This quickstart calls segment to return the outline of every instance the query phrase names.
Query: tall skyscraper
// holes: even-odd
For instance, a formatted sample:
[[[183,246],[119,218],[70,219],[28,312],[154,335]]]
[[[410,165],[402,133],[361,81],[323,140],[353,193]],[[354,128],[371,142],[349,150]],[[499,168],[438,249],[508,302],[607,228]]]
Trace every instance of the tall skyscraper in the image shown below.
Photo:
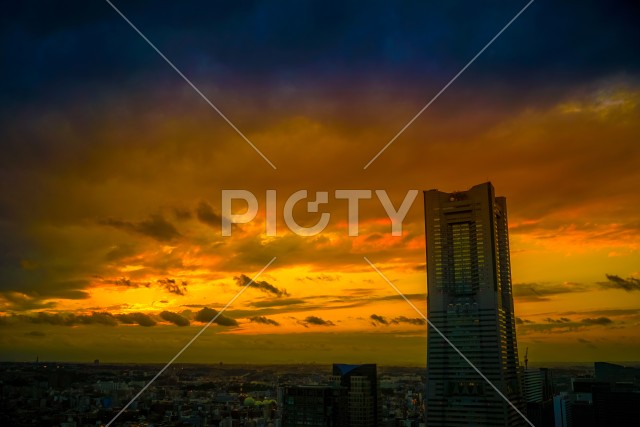
[[[449,193],[433,190],[424,192],[428,289],[427,305],[428,319],[524,414],[523,400],[520,386],[511,278],[506,200],[502,197],[496,197],[491,183],[483,183],[465,191]],[[462,426],[523,426],[525,421],[433,328],[429,327],[427,347],[427,402],[426,413],[427,427]]]

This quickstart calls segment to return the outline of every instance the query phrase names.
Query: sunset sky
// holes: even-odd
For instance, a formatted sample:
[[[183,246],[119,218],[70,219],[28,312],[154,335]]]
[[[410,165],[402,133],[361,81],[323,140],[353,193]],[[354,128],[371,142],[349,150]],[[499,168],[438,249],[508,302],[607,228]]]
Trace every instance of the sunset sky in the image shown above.
[[[640,357],[640,57],[639,7],[628,2],[534,2],[393,144],[365,170],[365,166],[528,2],[431,2],[158,2],[118,0],[114,3],[275,166],[275,170],[105,2],[16,2],[2,13],[0,61],[0,359],[125,362],[166,362],[273,257],[277,258],[180,358],[179,362],[272,363],[350,362],[425,365],[426,324],[365,260],[366,256],[420,309],[427,312],[422,190],[461,191],[488,180],[508,202],[513,285],[521,359],[528,346],[530,361],[635,361]],[[282,206],[292,193],[301,190],[329,192],[329,203],[319,209],[332,215],[328,228],[316,236],[300,236],[286,229]],[[359,237],[349,237],[347,201],[334,198],[335,189],[386,190],[397,208],[409,190],[421,190],[403,224],[403,236],[392,237],[389,219],[376,196],[360,202]],[[259,215],[250,223],[233,227],[231,238],[221,236],[221,191],[231,189],[250,190],[259,200]],[[277,190],[277,236],[265,235],[265,191]],[[314,225],[320,213],[304,213],[302,202],[293,213],[300,224]]]

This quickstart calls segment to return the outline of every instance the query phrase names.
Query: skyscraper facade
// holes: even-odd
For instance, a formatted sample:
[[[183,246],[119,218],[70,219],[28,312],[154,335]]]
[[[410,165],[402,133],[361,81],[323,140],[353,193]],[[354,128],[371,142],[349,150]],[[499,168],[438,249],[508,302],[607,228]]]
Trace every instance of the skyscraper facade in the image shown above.
[[[338,385],[292,386],[285,389],[282,407],[283,411],[282,422],[282,427],[295,427],[299,426],[318,427],[336,427],[348,425],[348,399],[346,389]]]
[[[553,411],[553,391],[552,372],[547,368],[529,368],[521,371],[523,383],[523,395],[526,407],[527,418],[537,427],[554,427],[555,423]]]
[[[507,214],[505,197],[496,197],[492,183],[483,183],[465,191],[449,193],[434,190],[424,191],[428,290],[427,303],[428,319],[441,332],[520,410],[524,410],[519,374],[511,279]],[[427,340],[427,400],[426,415],[427,427],[464,426],[524,426],[524,419],[430,326]]]
[[[347,393],[347,425],[351,427],[377,427],[381,425],[382,416],[379,381],[377,374],[377,366],[373,364],[352,365],[348,364],[333,364],[333,381],[346,389]]]

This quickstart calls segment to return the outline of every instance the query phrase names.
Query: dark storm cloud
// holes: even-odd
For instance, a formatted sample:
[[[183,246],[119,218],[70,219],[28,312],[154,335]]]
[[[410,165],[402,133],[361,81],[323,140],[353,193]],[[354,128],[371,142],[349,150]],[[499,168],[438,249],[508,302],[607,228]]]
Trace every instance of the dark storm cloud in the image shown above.
[[[167,292],[182,296],[186,295],[188,283],[189,282],[177,279],[167,278],[159,279],[153,282],[147,281],[137,281],[124,277],[116,279],[102,279],[103,283],[132,288],[138,288],[142,287],[149,288],[153,285],[160,287]]]
[[[332,310],[340,308],[351,308],[362,307],[375,304],[379,302],[394,301],[404,301],[403,297],[397,294],[377,296],[370,296],[375,294],[378,289],[366,288],[347,288],[342,291],[343,295],[314,295],[304,299],[300,298],[277,298],[260,301],[253,301],[248,304],[259,311],[251,310],[231,310],[235,317],[245,317],[253,313],[264,315],[326,310]],[[425,300],[426,294],[416,293],[414,294],[404,294],[411,300],[415,300],[421,302]],[[394,319],[385,319],[388,321],[397,320],[397,323],[411,323],[404,317],[399,317]],[[411,321],[415,324],[418,321]]]
[[[114,219],[108,219],[100,221],[101,224],[109,226],[126,231],[140,234],[154,239],[160,242],[166,242],[171,241],[181,236],[177,229],[161,215],[157,214],[149,216],[149,218],[138,222],[133,222]]]
[[[88,325],[96,324],[108,326],[116,326],[118,323],[115,317],[111,313],[105,312],[95,312],[89,315],[82,314],[78,315],[71,313],[57,313],[40,312],[30,315],[16,315],[6,316],[5,320],[14,321],[22,321],[37,324],[44,324],[58,326],[65,326]]]
[[[249,321],[256,323],[275,326],[280,326],[280,323],[272,319],[270,319],[264,316],[254,316],[248,319],[251,320]]]
[[[90,314],[82,314],[47,312],[41,312],[29,314],[12,314],[0,317],[0,325],[9,326],[17,322],[58,326],[96,325],[115,326],[119,324],[130,325],[137,325],[145,327],[151,327],[158,324],[153,318],[157,315],[161,319],[181,327],[186,327],[190,325],[190,321],[184,316],[186,312],[180,314],[165,310],[152,316],[148,314],[139,312],[125,313],[94,312]],[[195,321],[205,323],[212,319],[219,312],[209,308],[204,308],[195,314]],[[238,326],[238,322],[231,318],[221,315],[216,318],[215,323],[222,326]],[[269,322],[275,322],[270,319],[262,318]],[[276,322],[271,324],[277,326]]]
[[[118,261],[125,258],[130,257],[136,254],[138,249],[136,246],[130,243],[126,243],[124,244],[116,245],[109,250],[105,255],[105,260],[113,262],[114,261]]]
[[[426,87],[425,72],[435,73],[434,84],[441,84],[450,77],[502,28],[526,2],[372,2],[363,7],[360,2],[286,2],[278,3],[194,2],[187,5],[166,1],[141,1],[120,3],[121,10],[152,39],[184,72],[195,80],[228,80],[236,74],[253,74],[276,82],[285,77],[294,81],[303,74],[322,74],[328,77],[349,73],[370,78],[371,70],[383,75],[393,72],[420,80]],[[14,101],[30,101],[46,92],[66,95],[70,87],[100,86],[105,92],[114,88],[114,81],[126,92],[129,86],[140,83],[139,75],[179,79],[148,45],[104,2],[64,2],[45,1],[33,7],[20,2],[11,2],[2,15],[2,64],[0,93]],[[590,78],[621,69],[631,73],[638,70],[635,40],[640,39],[640,31],[637,26],[638,6],[631,2],[619,0],[610,2],[553,3],[535,2],[491,47],[471,70],[477,78],[509,79]]]
[[[610,288],[621,289],[629,292],[636,291],[640,291],[640,279],[632,277],[625,279],[619,276],[606,274],[607,282],[599,282],[600,285],[606,288]]]
[[[82,314],[39,312],[32,314],[14,314],[0,317],[0,324],[4,325],[8,325],[14,322],[26,322],[34,324],[44,324],[58,326],[95,325],[116,326],[119,324],[134,325],[135,324],[146,327],[156,326],[157,322],[149,315],[141,312],[125,313],[94,312],[90,314]],[[181,327],[190,326],[189,320],[180,314],[169,311],[163,311],[158,314],[160,318]],[[221,316],[215,322],[224,326],[236,326],[237,322],[232,319]],[[205,317],[210,313],[201,311],[196,317],[196,321]],[[212,310],[214,316],[217,312]]]
[[[187,291],[187,287],[188,283],[185,281],[176,281],[176,279],[171,279],[165,278],[157,281],[158,284],[168,292],[173,293],[177,295],[183,296]]]
[[[169,311],[162,311],[159,315],[162,319],[172,323],[178,326],[184,327],[185,326],[189,326],[190,324],[189,320],[179,314]]]
[[[372,314],[370,317],[371,320],[373,325],[376,326],[379,324],[386,325],[390,324],[389,323],[384,317],[376,314]]]
[[[285,289],[279,289],[271,284],[265,281],[254,281],[249,287],[255,288],[263,292],[271,294],[280,297],[289,295]],[[251,278],[243,274],[239,276],[235,276],[234,279],[238,286],[245,286],[251,282]]]
[[[39,246],[37,241],[22,229],[24,225],[0,221],[0,300],[4,299],[8,307],[14,310],[25,310],[43,308],[50,308],[54,305],[46,300],[53,299],[85,299],[89,297],[89,293],[85,290],[91,281],[84,278],[90,276],[68,260],[52,261],[47,250]]]
[[[89,293],[84,290],[90,283],[88,280],[62,280],[58,281],[54,281],[51,285],[52,289],[42,290],[38,296],[42,298],[50,297],[52,298],[56,297],[66,299],[72,299],[76,300],[89,298]]]
[[[516,317],[515,320],[516,324],[519,325],[529,323],[533,323],[532,321],[528,319],[524,319],[519,317]]]
[[[192,213],[187,209],[182,208],[178,207],[176,207],[172,209],[173,215],[175,219],[180,221],[184,221],[188,220],[192,218]]]
[[[316,312],[319,311],[361,307],[374,304],[378,301],[397,300],[401,298],[396,293],[396,298],[392,296],[385,296],[373,298],[365,298],[365,295],[375,294],[376,289],[351,289],[343,289],[344,295],[313,295],[306,298],[276,298],[259,301],[254,301],[249,303],[250,309],[228,310],[235,318],[248,317],[255,315],[270,315],[288,313],[304,313],[312,311]],[[409,294],[412,295],[422,295],[420,294]]]
[[[340,275],[332,275],[326,274],[322,273],[324,274],[319,274],[314,276],[310,276],[300,277],[296,278],[297,281],[328,282],[340,281],[341,278]]]
[[[306,327],[310,325],[319,326],[336,326],[333,322],[329,320],[325,320],[319,317],[315,316],[307,316],[304,320],[300,321],[298,321],[298,323]]]
[[[148,327],[155,326],[157,322],[148,315],[140,312],[135,313],[117,314],[115,316],[121,323],[128,324],[137,324],[141,326]]]
[[[196,210],[196,214],[199,221],[208,225],[214,228],[219,229],[221,226],[222,221],[222,217],[215,212],[211,205],[204,201],[201,201],[198,206]]]
[[[572,319],[567,317],[551,318],[550,317],[543,319],[545,322],[535,322],[528,320],[515,320],[518,325],[518,330],[525,334],[532,332],[538,332],[549,333],[553,332],[562,333],[581,330],[588,328],[613,326],[615,323],[612,319],[603,316],[601,317],[592,318]]]
[[[404,316],[398,316],[400,317],[396,317],[390,322],[394,324],[405,323],[413,325],[423,325],[426,323],[424,319],[420,318],[408,318]]]
[[[207,323],[215,318],[214,323],[215,323],[221,326],[238,326],[238,322],[234,319],[225,316],[221,314],[216,310],[208,307],[204,307],[204,308],[197,312],[194,319],[195,320],[202,323]]]
[[[609,325],[613,323],[613,322],[610,318],[604,317],[600,317],[598,318],[586,318],[581,320],[581,324],[582,323],[586,325]]]
[[[399,316],[389,320],[383,316],[375,314],[372,314],[370,317],[374,326],[380,325],[384,325],[388,326],[392,324],[396,324],[395,325],[403,323],[413,325],[423,325],[426,323],[424,319],[420,318],[410,318],[403,316]]]
[[[314,277],[306,276],[311,280],[315,280],[319,281],[328,282],[340,281],[341,277],[338,275],[318,274],[320,275],[312,276]]]
[[[122,277],[117,279],[109,279],[103,280],[103,283],[126,287],[135,288],[144,287],[148,288],[151,286],[151,282],[145,282],[135,281],[125,277]]]
[[[209,307],[205,307],[203,308],[197,312],[194,319],[199,322],[206,323],[212,320],[218,313],[216,310],[210,309]]]
[[[56,306],[56,303],[46,300],[56,298],[76,300],[85,299],[89,298],[89,293],[83,290],[77,289],[64,289],[65,282],[41,283],[35,283],[24,282],[20,283],[12,283],[13,286],[20,288],[21,292],[9,291],[0,291],[0,295],[8,304],[9,308],[17,311],[38,309],[41,308],[52,308]],[[83,286],[88,285],[88,282],[82,281]],[[62,285],[56,289],[57,284]]]
[[[584,315],[601,317],[604,316],[609,317],[636,316],[640,316],[640,309],[633,308],[631,309],[602,309],[583,311],[580,312],[572,311],[561,313],[559,314],[566,315]]]
[[[250,302],[251,307],[262,308],[281,307],[288,306],[301,305],[306,303],[305,300],[296,298],[285,298],[281,299]]]
[[[551,300],[551,297],[558,295],[569,293],[582,292],[589,290],[588,287],[581,284],[568,282],[555,284],[549,283],[518,283],[513,285],[513,289],[514,297],[521,301],[534,302],[543,302]]]
[[[550,318],[546,318],[545,320],[550,323],[563,324],[567,323],[571,323],[571,319],[564,317],[563,317],[556,319]]]
[[[6,302],[8,306],[11,310],[18,311],[30,310],[48,308],[53,308],[57,303],[50,301],[44,301],[38,298],[27,295],[23,293],[8,291],[1,293],[1,296]]]

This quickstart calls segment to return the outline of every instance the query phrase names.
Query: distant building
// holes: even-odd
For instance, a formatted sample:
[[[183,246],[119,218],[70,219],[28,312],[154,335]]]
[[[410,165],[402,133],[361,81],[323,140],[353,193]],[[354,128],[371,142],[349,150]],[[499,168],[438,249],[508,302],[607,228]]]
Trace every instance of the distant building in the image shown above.
[[[550,400],[553,396],[553,384],[551,371],[546,368],[540,368],[538,369],[527,369],[523,371],[523,394],[526,402],[540,402]]]
[[[620,383],[632,384],[636,387],[640,387],[640,368],[626,367],[621,365],[604,362],[594,362],[594,373],[597,381],[611,383],[611,384]]]
[[[640,415],[640,383],[638,374],[640,370],[604,362],[595,362],[594,367],[595,377],[580,377],[571,379],[571,391],[554,397],[555,427],[611,427],[639,425]]]
[[[507,214],[505,197],[496,197],[491,183],[483,183],[465,191],[449,193],[433,190],[424,192],[428,287],[427,308],[429,321],[475,365],[521,413],[525,411],[521,391],[511,279]],[[431,326],[428,330],[426,421],[428,427],[465,426],[522,426],[526,422]]]
[[[346,413],[346,390],[339,386],[331,385],[325,386],[294,386],[285,388],[284,392],[282,410],[282,427],[289,427],[306,426],[317,427],[336,427],[345,425]]]
[[[565,393],[561,393],[560,395],[554,396],[553,400],[554,408],[554,421],[555,427],[573,427],[571,408],[572,410],[572,403],[570,397]]]
[[[640,425],[640,390],[633,391],[631,389],[602,387],[593,389],[593,402],[596,424],[599,427],[612,427]]]
[[[377,372],[377,366],[374,364],[350,365],[346,364],[333,364],[333,379],[335,383],[346,389],[347,393],[347,422],[345,425],[352,427],[377,427],[381,425],[382,421],[382,403],[380,395],[380,390]]]
[[[573,390],[576,402],[573,408],[574,426],[590,424],[597,427],[612,427],[632,425],[638,425],[640,421],[640,369],[603,362],[594,362],[594,368],[595,378],[581,378],[573,380]],[[577,423],[584,420],[583,424]]]
[[[526,410],[527,418],[537,427],[554,427],[555,423],[554,418],[553,395],[553,390],[551,370],[544,368],[538,369],[529,369],[523,370],[523,394],[526,405]]]

